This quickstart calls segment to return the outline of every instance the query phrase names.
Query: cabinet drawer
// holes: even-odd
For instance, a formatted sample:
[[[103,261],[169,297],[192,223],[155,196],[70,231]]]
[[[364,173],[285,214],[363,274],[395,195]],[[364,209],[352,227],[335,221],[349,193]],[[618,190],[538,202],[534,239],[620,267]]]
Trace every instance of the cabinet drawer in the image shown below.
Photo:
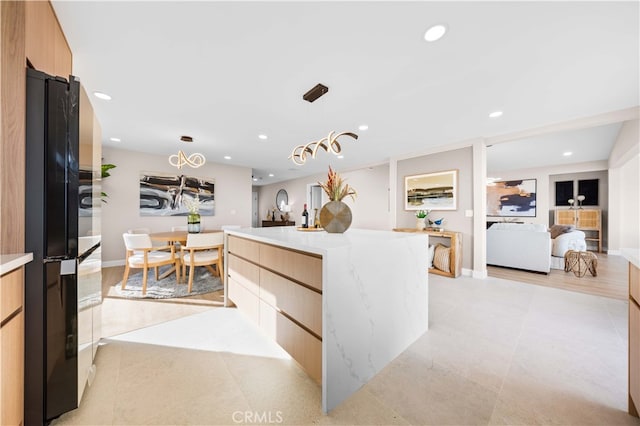
[[[269,336],[273,339],[301,365],[301,366],[316,382],[321,383],[322,379],[322,346],[321,341],[278,312],[266,303],[260,300],[260,328]]]
[[[636,266],[629,262],[629,291],[630,295],[634,298],[636,302],[640,304],[640,270]]]
[[[285,313],[312,331],[318,336],[322,336],[322,295],[274,273],[261,268],[260,271],[260,299],[272,306]]]
[[[0,329],[0,348],[2,348],[2,354],[0,355],[2,376],[2,380],[0,380],[0,425],[18,425],[22,424],[23,414],[23,397],[24,345],[24,315],[21,311],[20,313]]]
[[[23,302],[23,289],[24,285],[23,278],[23,267],[21,267],[0,277],[0,321],[2,321],[21,307]]]
[[[255,295],[259,295],[259,285],[260,269],[257,265],[253,264],[234,255],[230,254],[228,261],[228,274],[229,278],[240,284]]]
[[[276,271],[293,279],[304,283],[319,290],[322,290],[322,258],[272,246],[262,244],[260,247],[260,265],[266,266]]]
[[[228,284],[228,298],[236,305],[239,310],[249,317],[250,320],[256,324],[259,322],[259,301],[257,297],[244,287],[229,277]]]
[[[636,303],[631,300],[629,302],[629,394],[633,401],[636,407],[640,407],[640,308]]]
[[[229,234],[228,241],[228,251],[239,256],[254,262],[259,262],[259,248],[261,244],[256,242],[230,235]]]

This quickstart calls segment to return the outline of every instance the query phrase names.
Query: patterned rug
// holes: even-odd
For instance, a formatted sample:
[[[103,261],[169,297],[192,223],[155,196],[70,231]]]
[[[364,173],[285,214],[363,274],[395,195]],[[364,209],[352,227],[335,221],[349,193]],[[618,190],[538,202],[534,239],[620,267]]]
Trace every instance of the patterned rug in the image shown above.
[[[111,288],[108,294],[128,298],[151,298],[155,299],[174,298],[203,294],[221,290],[223,285],[219,277],[212,275],[205,267],[196,267],[191,293],[187,293],[188,283],[188,277],[182,277],[181,283],[177,284],[175,272],[157,282],[155,279],[155,274],[152,268],[148,273],[147,288],[146,295],[142,296],[142,284],[143,276],[141,271],[129,275],[125,289],[121,289],[121,281]],[[160,267],[160,274],[168,270],[168,267]]]

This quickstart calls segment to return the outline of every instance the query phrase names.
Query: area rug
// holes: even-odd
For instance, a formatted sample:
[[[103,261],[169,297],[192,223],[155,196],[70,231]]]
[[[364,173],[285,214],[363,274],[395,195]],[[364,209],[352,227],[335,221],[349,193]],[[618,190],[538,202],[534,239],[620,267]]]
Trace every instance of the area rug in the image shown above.
[[[182,277],[181,283],[177,284],[175,272],[168,276],[156,282],[153,269],[149,270],[146,295],[142,296],[142,286],[143,276],[142,271],[129,275],[125,289],[121,289],[121,281],[114,286],[109,292],[111,295],[129,298],[151,298],[156,299],[185,297],[213,292],[222,289],[223,285],[219,277],[212,275],[206,268],[200,267],[196,267],[194,274],[194,278],[191,292],[187,293],[188,285],[188,277]],[[160,269],[160,274],[167,270],[166,267]]]

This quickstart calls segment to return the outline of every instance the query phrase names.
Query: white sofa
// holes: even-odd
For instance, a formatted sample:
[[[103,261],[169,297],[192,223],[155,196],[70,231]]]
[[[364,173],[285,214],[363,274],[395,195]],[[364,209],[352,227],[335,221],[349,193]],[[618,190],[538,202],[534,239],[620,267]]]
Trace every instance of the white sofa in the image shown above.
[[[551,234],[543,224],[494,223],[487,231],[487,264],[491,265],[502,266],[548,273],[552,269],[564,269],[564,255],[569,250],[583,251],[587,249],[584,232],[573,229],[559,235],[555,239],[551,239]]]
[[[495,223],[486,231],[487,255],[487,265],[503,266],[547,273],[550,271],[552,246],[551,238],[546,226],[542,224]]]
[[[587,247],[585,237],[585,232],[574,229],[569,232],[558,235],[555,239],[552,239],[551,266],[552,269],[557,269],[564,270],[564,255],[569,250],[586,251]]]

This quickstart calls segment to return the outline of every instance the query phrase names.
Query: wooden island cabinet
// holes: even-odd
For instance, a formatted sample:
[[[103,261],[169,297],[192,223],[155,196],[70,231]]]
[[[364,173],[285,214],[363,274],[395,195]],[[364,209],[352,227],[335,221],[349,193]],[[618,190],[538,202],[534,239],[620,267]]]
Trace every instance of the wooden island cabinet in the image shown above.
[[[330,234],[323,231],[301,232],[292,227],[232,229],[225,230],[225,306],[231,302],[264,333],[279,344],[322,388],[322,408],[325,413],[331,410],[357,390],[427,330],[428,314],[427,235],[351,229],[343,234]]]
[[[640,411],[640,250],[636,249],[622,249],[622,253],[629,262],[628,266],[629,292],[629,317],[628,340],[629,353],[628,366],[628,410],[631,415],[639,417]]]
[[[24,309],[24,264],[32,260],[32,254],[18,254],[14,255],[1,255],[0,266],[0,425],[22,425],[24,412]]]

